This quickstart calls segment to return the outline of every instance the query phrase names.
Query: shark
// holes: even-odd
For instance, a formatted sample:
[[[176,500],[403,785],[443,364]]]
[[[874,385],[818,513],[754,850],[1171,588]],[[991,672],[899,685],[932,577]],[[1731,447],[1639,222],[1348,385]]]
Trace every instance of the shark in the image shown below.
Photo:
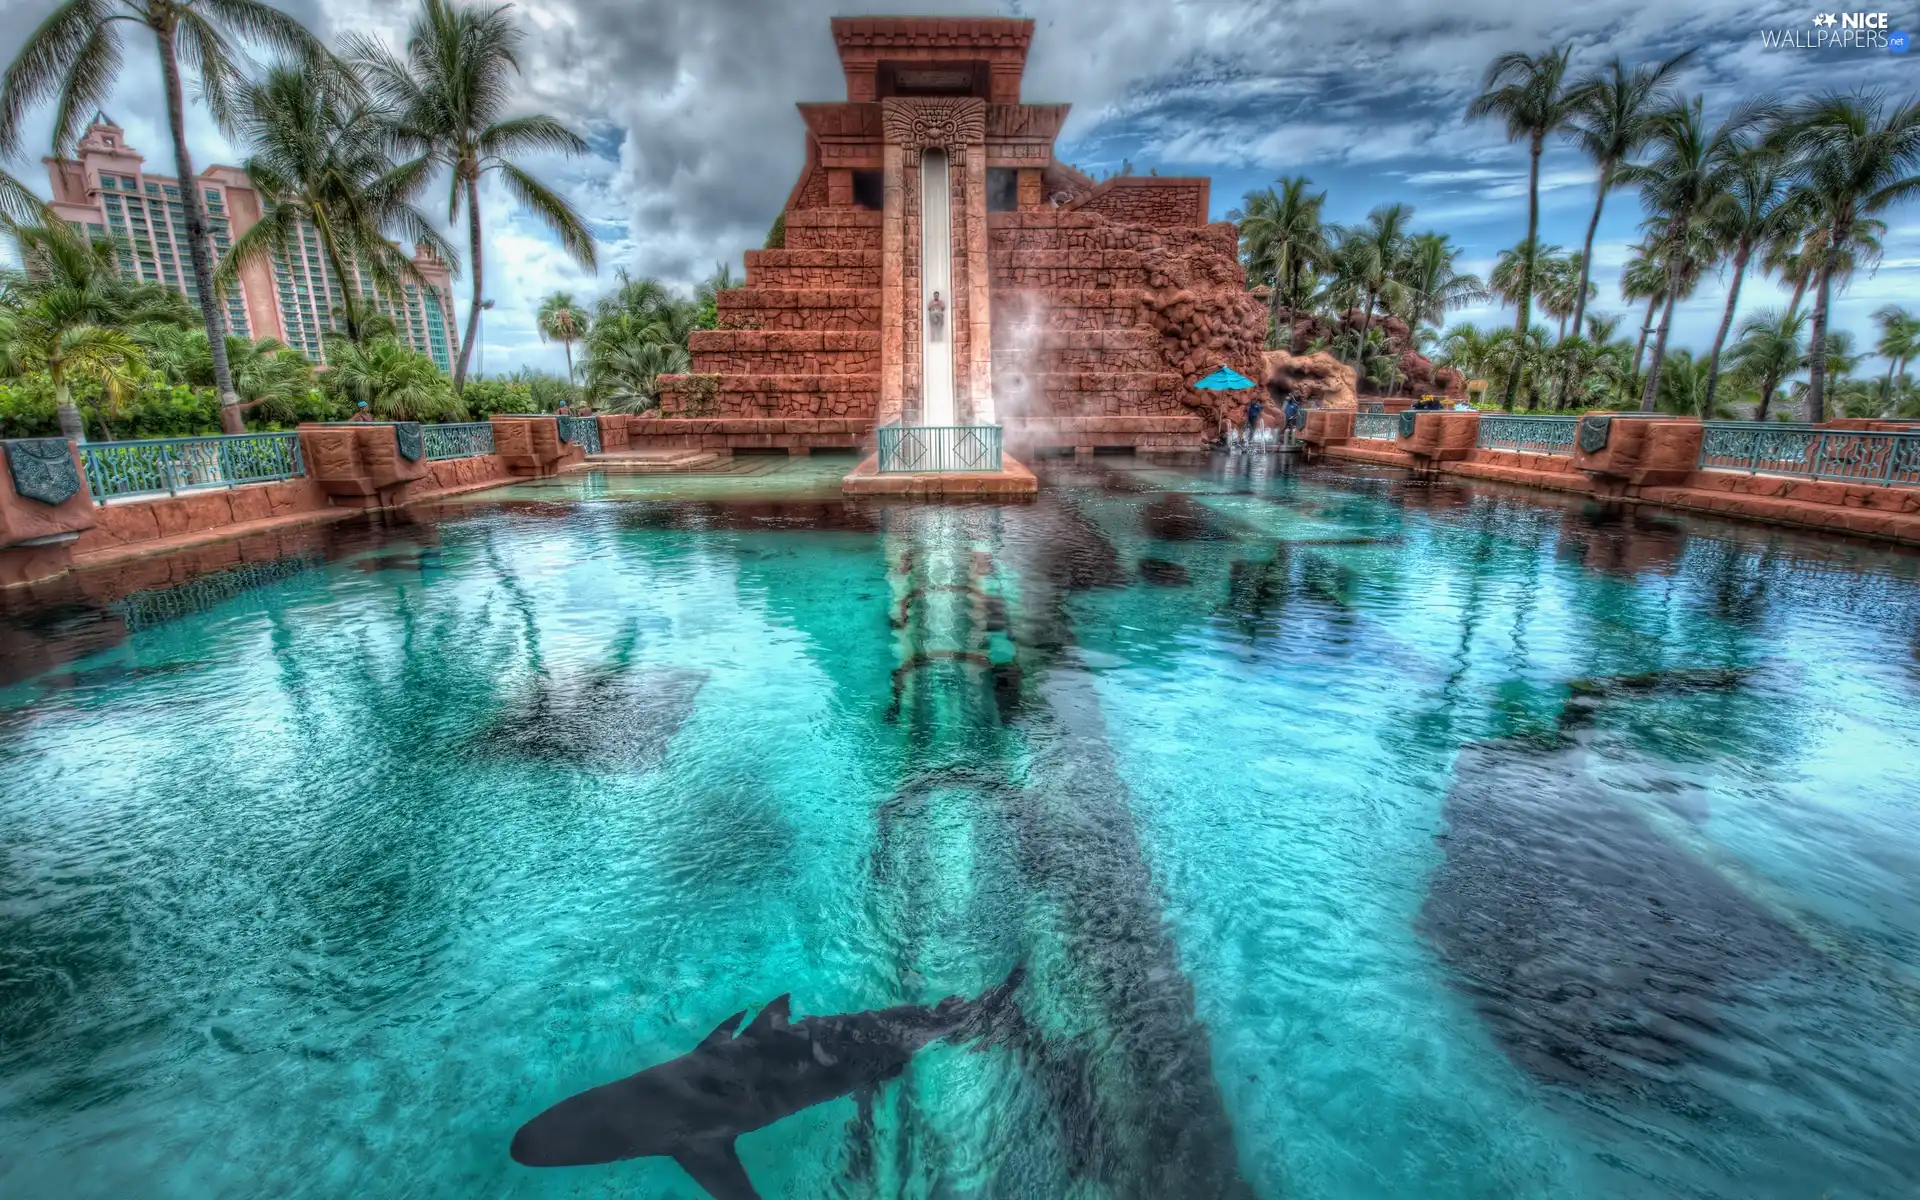
[[[530,1168],[590,1165],[654,1156],[671,1157],[716,1200],[760,1200],[737,1154],[736,1139],[814,1105],[851,1095],[869,1113],[878,1086],[901,1075],[914,1055],[934,1042],[979,1040],[984,1048],[999,1034],[1025,970],[1017,965],[1002,982],[973,1000],[951,995],[930,1006],[910,1005],[792,1020],[790,995],[778,996],[741,1029],[746,1009],[725,1018],[690,1052],[625,1078],[589,1089],[556,1103],[520,1127],[509,1146],[512,1160]]]

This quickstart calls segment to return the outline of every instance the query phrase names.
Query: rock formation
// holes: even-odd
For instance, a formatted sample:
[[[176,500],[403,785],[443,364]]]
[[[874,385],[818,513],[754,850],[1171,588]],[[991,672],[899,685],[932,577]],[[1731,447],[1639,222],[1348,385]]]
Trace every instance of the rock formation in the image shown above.
[[[1351,410],[1357,407],[1354,370],[1326,350],[1297,356],[1280,349],[1263,353],[1263,374],[1254,378],[1264,378],[1267,390],[1275,403],[1280,403],[1289,389],[1299,395],[1308,406]]]

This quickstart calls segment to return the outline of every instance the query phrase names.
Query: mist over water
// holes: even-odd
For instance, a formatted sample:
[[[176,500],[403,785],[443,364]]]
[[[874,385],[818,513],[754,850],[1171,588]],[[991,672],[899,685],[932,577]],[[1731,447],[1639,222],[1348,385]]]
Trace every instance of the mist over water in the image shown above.
[[[763,1197],[1903,1197],[1920,1188],[1920,765],[1920,559],[1858,543],[1565,504],[1492,488],[1414,487],[1387,470],[1294,467],[1257,455],[1159,465],[1111,460],[1054,469],[1031,505],[849,505],[835,459],[741,461],[721,476],[572,476],[460,499],[403,527],[318,531],[284,563],[101,606],[80,593],[0,613],[0,1191],[10,1196],[699,1196],[671,1160],[532,1171],[506,1156],[514,1129],[561,1098],[687,1052],[724,1017],[790,992],[796,1017],[976,995],[1024,962],[1017,1039],[923,1050],[861,1125],[852,1099],[814,1107],[739,1140],[740,1157]]]

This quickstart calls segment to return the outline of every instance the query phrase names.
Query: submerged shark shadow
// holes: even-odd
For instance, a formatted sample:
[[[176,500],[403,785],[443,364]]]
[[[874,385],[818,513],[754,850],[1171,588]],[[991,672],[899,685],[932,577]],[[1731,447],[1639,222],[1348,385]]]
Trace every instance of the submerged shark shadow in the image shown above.
[[[746,1012],[730,1015],[690,1052],[621,1080],[596,1087],[557,1103],[522,1126],[513,1137],[509,1151],[515,1162],[534,1167],[592,1165],[650,1156],[673,1157],[715,1200],[759,1200],[738,1156],[735,1139],[814,1105],[853,1095],[867,1114],[876,1088],[902,1074],[914,1054],[937,1041],[996,1040],[1025,970],[1017,965],[1002,982],[972,1001],[952,995],[931,1006],[911,1005],[792,1021],[789,996],[778,997],[735,1035]]]
[[[666,667],[612,667],[559,680],[540,678],[523,698],[506,710],[480,735],[479,744],[488,754],[568,764],[591,770],[636,771],[650,768],[663,757],[671,739],[691,713],[698,693],[708,676],[705,671]]]
[[[1418,921],[1510,1060],[1542,1080],[1592,1090],[1646,1091],[1713,1043],[1744,1038],[1740,1009],[1754,986],[1812,960],[1813,950],[1798,934],[1713,870],[1658,834],[1645,818],[1586,775],[1584,747],[1572,738],[1550,746],[1511,740],[1463,747],[1445,805],[1444,860],[1433,877]]]

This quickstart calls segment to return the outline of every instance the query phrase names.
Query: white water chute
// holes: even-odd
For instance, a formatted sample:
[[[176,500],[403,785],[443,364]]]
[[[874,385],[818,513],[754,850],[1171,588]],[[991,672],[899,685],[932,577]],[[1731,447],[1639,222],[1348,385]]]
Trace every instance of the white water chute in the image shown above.
[[[925,149],[921,162],[921,266],[922,396],[920,424],[945,427],[955,424],[953,342],[954,310],[951,280],[951,228],[949,208],[950,191],[948,157],[943,149]],[[940,301],[940,319],[936,322],[930,314],[936,292]]]

